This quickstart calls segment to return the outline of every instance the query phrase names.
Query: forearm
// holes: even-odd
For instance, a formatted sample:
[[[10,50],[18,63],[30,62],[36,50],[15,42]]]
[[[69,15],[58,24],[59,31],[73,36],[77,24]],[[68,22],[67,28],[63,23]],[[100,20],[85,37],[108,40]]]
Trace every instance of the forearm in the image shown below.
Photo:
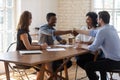
[[[44,43],[44,44],[34,46],[32,45],[29,47],[33,50],[34,50],[38,49],[39,51],[39,49],[42,50],[46,49],[48,45],[46,44],[48,43]]]
[[[31,46],[32,45],[34,46],[38,45],[38,42],[32,42]]]
[[[54,35],[62,35],[72,33],[72,30],[62,31],[58,31],[58,30],[54,32]]]
[[[76,32],[82,34],[89,35],[90,31],[82,30],[75,30]]]
[[[89,45],[92,44],[93,41],[86,42],[82,41],[80,43]]]
[[[89,50],[88,45],[84,44],[83,45],[82,43],[81,48]]]
[[[31,45],[28,47],[27,46],[27,50],[38,50],[42,49],[41,46]]]

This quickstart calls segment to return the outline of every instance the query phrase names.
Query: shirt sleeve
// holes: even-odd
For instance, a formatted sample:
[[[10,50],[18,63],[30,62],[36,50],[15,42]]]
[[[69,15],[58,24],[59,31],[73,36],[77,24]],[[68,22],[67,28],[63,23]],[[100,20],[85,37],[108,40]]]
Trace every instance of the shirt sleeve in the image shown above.
[[[60,36],[56,36],[56,39],[58,42],[62,40],[62,38]]]
[[[89,36],[95,37],[98,31],[99,30],[90,30]]]
[[[41,27],[39,32],[42,34],[49,35],[50,36],[54,36],[54,34],[55,30],[44,27]]]
[[[75,38],[76,43],[77,42],[80,42],[81,40],[81,34],[78,34]]]
[[[105,35],[105,31],[101,31],[103,30],[99,31],[96,35],[94,42],[89,46],[88,47],[89,50],[91,51],[95,51],[104,43]]]
[[[82,41],[81,37],[84,37],[81,35],[85,35],[83,34],[79,34],[75,37],[75,41],[78,42]],[[79,28],[81,29],[79,30],[88,30],[87,26],[83,26]]]

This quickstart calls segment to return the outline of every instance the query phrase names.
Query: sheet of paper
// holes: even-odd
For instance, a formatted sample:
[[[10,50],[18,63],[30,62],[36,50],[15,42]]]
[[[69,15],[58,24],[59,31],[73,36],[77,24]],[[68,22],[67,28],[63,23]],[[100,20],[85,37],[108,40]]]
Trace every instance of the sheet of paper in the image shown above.
[[[60,44],[58,45],[54,45],[60,47],[65,47],[65,48],[69,47],[73,47],[73,45],[64,45]]]
[[[65,51],[65,49],[63,48],[51,48],[47,49],[47,51]]]
[[[23,50],[19,51],[20,53],[21,54],[37,54],[44,53],[42,51],[38,50]]]

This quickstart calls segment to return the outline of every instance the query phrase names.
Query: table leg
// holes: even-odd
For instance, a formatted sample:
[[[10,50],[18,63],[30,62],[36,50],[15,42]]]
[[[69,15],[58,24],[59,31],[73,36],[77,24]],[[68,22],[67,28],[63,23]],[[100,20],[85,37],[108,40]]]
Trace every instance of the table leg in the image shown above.
[[[41,78],[40,76],[40,80],[44,80],[44,72],[45,64],[42,64],[40,72]]]
[[[58,69],[57,68],[56,75],[63,66],[64,68],[65,76],[65,80],[69,80],[67,68],[66,63],[72,58],[67,58],[65,59],[64,59],[63,63]],[[56,76],[58,76],[57,74]]]
[[[6,75],[6,79],[9,80],[10,80],[9,68],[8,65],[9,63],[8,62],[4,62],[5,69]]]
[[[53,73],[48,70],[44,69],[44,71],[45,71],[52,74],[49,78],[48,80],[53,80],[53,78],[56,78],[58,77],[63,80],[69,80],[68,75],[68,73],[66,63],[72,58],[66,58],[65,60],[64,58],[63,65],[62,63],[60,67],[59,65],[59,68]],[[57,74],[61,69],[62,68],[64,67],[65,74],[65,78]],[[56,80],[58,79],[54,79]]]
[[[69,80],[67,67],[68,66],[64,65],[64,69],[65,75],[66,80]]]

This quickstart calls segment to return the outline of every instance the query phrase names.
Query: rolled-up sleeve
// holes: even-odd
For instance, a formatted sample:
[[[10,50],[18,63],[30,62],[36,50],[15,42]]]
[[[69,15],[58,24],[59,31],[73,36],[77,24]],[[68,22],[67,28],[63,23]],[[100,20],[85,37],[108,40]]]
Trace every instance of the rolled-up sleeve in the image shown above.
[[[61,41],[62,39],[60,36],[56,36],[57,41]]]
[[[89,36],[95,37],[98,31],[99,30],[90,30]]]
[[[45,27],[41,27],[40,29],[40,33],[43,34],[50,36],[54,36],[54,32],[56,31]]]

